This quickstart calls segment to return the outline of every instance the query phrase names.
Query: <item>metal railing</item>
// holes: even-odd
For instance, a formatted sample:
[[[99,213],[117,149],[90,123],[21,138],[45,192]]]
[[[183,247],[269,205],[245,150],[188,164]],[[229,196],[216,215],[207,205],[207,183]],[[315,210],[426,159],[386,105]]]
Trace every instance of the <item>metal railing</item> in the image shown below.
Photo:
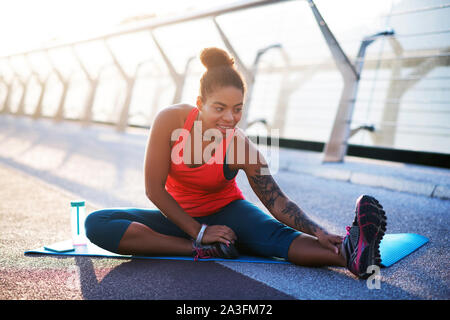
[[[251,0],[249,1],[241,1],[206,10],[181,15],[174,17],[154,19],[148,22],[140,23],[130,27],[124,27],[119,30],[97,35],[84,39],[78,39],[64,42],[37,49],[12,54],[0,58],[9,61],[14,57],[23,56],[26,60],[32,72],[25,81],[13,70],[14,77],[6,84],[6,97],[4,101],[2,111],[6,113],[12,113],[11,104],[12,85],[16,79],[21,83],[23,89],[22,98],[26,97],[27,85],[31,76],[36,77],[40,87],[40,96],[33,114],[35,118],[42,116],[42,103],[50,73],[44,78],[33,69],[28,59],[29,55],[37,53],[44,53],[51,65],[51,73],[55,73],[64,87],[55,116],[55,120],[61,120],[63,116],[63,109],[70,78],[65,78],[54,64],[49,54],[52,49],[71,48],[73,55],[90,84],[90,91],[81,120],[88,124],[92,119],[92,110],[99,77],[90,74],[83,61],[77,53],[77,46],[91,42],[102,42],[109,54],[122,79],[126,84],[126,94],[117,123],[117,130],[124,130],[128,124],[129,110],[136,78],[140,63],[133,74],[128,74],[120,62],[108,41],[112,38],[142,31],[148,31],[163,59],[176,88],[172,101],[176,103],[180,101],[187,73],[182,74],[178,73],[164,49],[160,44],[153,31],[158,28],[203,18],[211,18],[227,48],[233,55],[239,68],[245,77],[250,93],[254,80],[253,72],[241,60],[222,29],[216,20],[217,16],[236,11],[282,2],[290,0]],[[21,100],[17,114],[23,115],[23,98]],[[247,124],[247,118],[245,113],[241,125],[245,128]],[[189,64],[190,58],[186,64],[186,71]],[[3,75],[0,79],[4,83]],[[250,94],[246,98],[250,100]]]
[[[310,122],[307,115],[298,121],[307,128],[310,124],[318,122],[329,133],[324,152],[324,161],[342,161],[345,156],[349,139],[363,131],[369,132],[375,145],[393,145],[397,130],[401,104],[409,101],[404,98],[414,85],[439,66],[448,66],[450,58],[449,49],[405,50],[392,29],[362,39],[357,56],[352,59],[344,51],[312,0],[306,0],[331,54],[331,59],[313,63],[299,63],[283,42],[268,43],[263,47],[254,48],[253,64],[244,61],[227,31],[218,20],[224,15],[265,6],[298,1],[237,1],[236,2],[205,10],[164,18],[157,18],[127,26],[123,26],[111,32],[94,35],[88,38],[66,41],[44,47],[0,57],[0,69],[0,112],[18,115],[44,116],[43,109],[44,98],[55,82],[59,83],[59,97],[51,117],[57,120],[64,120],[68,95],[74,82],[74,73],[81,74],[86,81],[88,89],[83,107],[77,119],[88,125],[94,120],[94,105],[103,81],[102,75],[113,67],[117,76],[115,80],[123,88],[123,92],[110,92],[116,95],[114,104],[107,107],[117,109],[117,117],[110,117],[118,130],[123,130],[129,125],[130,119],[141,111],[132,114],[133,100],[138,94],[138,84],[144,80],[158,85],[149,112],[142,114],[150,122],[161,105],[159,99],[170,91],[161,79],[169,79],[173,84],[171,103],[180,102],[186,89],[188,78],[196,72],[191,69],[194,57],[187,58],[182,68],[176,66],[168,50],[155,31],[164,27],[204,19],[211,21],[223,44],[232,54],[247,83],[246,107],[240,126],[245,129],[259,122],[270,128],[278,128],[282,137],[292,117],[288,116],[296,95],[316,77],[325,72],[338,70],[341,80],[340,97],[332,124],[315,116],[316,121]],[[379,104],[382,113],[381,120],[374,126],[374,120],[369,118],[364,121],[354,118],[354,110],[358,111],[358,103],[364,103],[364,97],[358,98],[361,82],[371,79],[360,76],[364,67],[366,71],[389,70],[390,77],[375,77],[373,81],[388,83],[387,95],[383,99],[371,97],[365,100],[370,104]],[[115,38],[143,32],[153,44],[159,56],[148,56],[144,60],[136,62],[133,68],[126,67],[112,43]],[[254,95],[262,77],[271,74],[279,75],[279,91],[273,105],[274,115],[272,119],[263,116],[248,118],[261,101]],[[80,54],[80,47],[90,43],[100,44],[110,58],[94,72],[88,66],[88,60]],[[65,49],[76,63],[76,70],[66,73],[53,60],[52,52]],[[392,48],[392,52],[381,59],[371,55],[366,58],[366,49],[377,39],[383,39]],[[33,55],[43,55],[49,64],[49,70],[45,73],[39,72],[31,62]],[[280,65],[274,66],[260,64],[264,56],[276,53],[280,56]],[[30,92],[39,92],[34,107],[26,107]],[[20,58],[28,68],[28,72],[21,72],[13,63]],[[314,109],[320,109],[321,104],[334,105],[336,100],[314,102]],[[142,70],[150,66],[157,74],[144,75]],[[448,7],[441,6],[425,9],[431,11]],[[402,70],[406,65],[410,71],[406,76]],[[324,112],[330,120],[330,108]],[[336,80],[331,80],[331,86],[336,87]],[[443,77],[435,74],[430,79]],[[399,38],[409,36],[402,33]],[[306,105],[307,99],[303,98],[302,102]],[[442,130],[447,127],[438,125]],[[319,87],[318,92],[325,90]],[[410,128],[418,127],[411,124]],[[445,113],[445,109],[438,112]]]

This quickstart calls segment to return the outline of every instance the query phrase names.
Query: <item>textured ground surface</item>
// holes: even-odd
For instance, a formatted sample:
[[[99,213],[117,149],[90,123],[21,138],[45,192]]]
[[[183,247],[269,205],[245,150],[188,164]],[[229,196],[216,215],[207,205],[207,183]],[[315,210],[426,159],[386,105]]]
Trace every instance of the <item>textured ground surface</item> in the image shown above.
[[[321,165],[317,154],[281,149],[279,169],[275,177],[282,189],[318,222],[333,232],[342,234],[354,218],[354,201],[362,193],[371,194],[380,200],[387,212],[389,233],[414,232],[428,237],[430,242],[392,267],[381,270],[381,288],[369,290],[365,281],[357,280],[344,268],[308,268],[291,265],[173,261],[113,259],[74,257],[25,256],[23,251],[70,238],[70,200],[82,198],[87,201],[88,211],[105,207],[147,207],[152,206],[144,196],[142,166],[147,133],[141,129],[119,134],[112,127],[98,126],[83,128],[75,123],[56,123],[46,120],[34,120],[1,115],[0,123],[0,299],[293,299],[450,299],[449,230],[450,200],[445,199],[450,177],[449,170],[348,158],[344,164]],[[250,189],[244,174],[238,174],[238,182],[247,198],[262,206]],[[373,184],[376,176],[384,178],[383,183]]]

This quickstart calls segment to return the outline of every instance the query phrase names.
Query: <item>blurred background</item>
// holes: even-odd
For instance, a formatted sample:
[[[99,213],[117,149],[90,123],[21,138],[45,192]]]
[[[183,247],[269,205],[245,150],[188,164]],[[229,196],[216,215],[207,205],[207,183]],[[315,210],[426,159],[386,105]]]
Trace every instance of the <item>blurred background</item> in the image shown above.
[[[0,5],[0,112],[17,115],[79,120],[87,123],[100,122],[123,126],[149,127],[158,110],[179,102],[194,104],[198,93],[198,81],[204,69],[197,56],[203,47],[215,46],[233,50],[239,61],[238,68],[252,80],[248,101],[248,134],[256,134],[269,128],[278,128],[282,139],[328,142],[342,93],[344,81],[307,1],[271,1],[266,5],[257,5],[257,1],[197,0],[193,1],[85,0],[3,0]],[[375,1],[347,0],[315,0],[315,4],[344,52],[352,64],[363,62],[351,122],[352,129],[359,128],[349,139],[350,144],[450,154],[450,0],[379,0]],[[386,36],[377,37],[367,48],[363,58],[357,58],[358,51],[364,38],[381,32],[391,32]],[[225,8],[251,3],[256,5],[230,11]]]

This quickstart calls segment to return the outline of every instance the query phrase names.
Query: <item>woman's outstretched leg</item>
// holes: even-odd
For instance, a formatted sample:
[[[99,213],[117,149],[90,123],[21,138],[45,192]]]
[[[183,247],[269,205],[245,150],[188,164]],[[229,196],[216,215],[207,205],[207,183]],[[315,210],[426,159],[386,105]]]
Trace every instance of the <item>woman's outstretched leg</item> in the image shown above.
[[[356,215],[352,225],[347,227],[347,234],[343,241],[338,254],[322,246],[315,237],[303,234],[297,237],[291,244],[288,254],[289,260],[296,264],[306,266],[346,266],[352,273],[361,278],[366,278],[370,275],[369,271],[369,267],[374,265],[381,266],[381,255],[379,249],[380,244],[386,229],[386,216],[382,206],[375,198],[367,195],[362,195],[357,199],[355,211]]]
[[[288,256],[288,260],[298,265],[314,267],[327,266],[339,266],[346,267],[346,259],[341,249],[338,254],[320,244],[316,237],[303,233],[294,239],[289,247]]]
[[[368,272],[368,267],[381,264],[381,258],[379,247],[382,238],[386,230],[386,216],[382,206],[375,198],[367,195],[362,195],[357,199],[355,211],[356,215],[352,225],[347,227],[347,234],[343,241],[338,254],[329,249],[323,247],[315,237],[303,234],[294,239],[288,251],[288,259],[293,263],[304,266],[346,266],[352,273],[361,278],[366,278],[370,275]]]

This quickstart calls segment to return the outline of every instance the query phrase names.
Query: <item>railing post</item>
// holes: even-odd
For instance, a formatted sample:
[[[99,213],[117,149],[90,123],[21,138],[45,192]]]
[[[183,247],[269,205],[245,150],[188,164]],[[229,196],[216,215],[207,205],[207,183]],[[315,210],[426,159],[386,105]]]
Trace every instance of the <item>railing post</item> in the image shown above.
[[[175,91],[174,96],[172,102],[174,104],[179,103],[181,99],[185,80],[185,75],[178,73],[167,55],[161,46],[159,42],[155,36],[152,29],[151,31],[150,29],[150,33],[154,42],[164,61],[168,69],[170,75],[175,85]]]
[[[109,53],[113,60],[114,64],[119,71],[119,72],[126,83],[126,95],[125,100],[122,106],[116,128],[119,131],[124,131],[128,124],[129,111],[130,107],[135,80],[134,77],[130,77],[125,71],[108,43],[108,39],[105,39],[104,43]]]
[[[148,118],[150,124],[156,115],[158,110],[158,107],[159,99],[163,91],[163,88],[160,81],[156,81],[157,86],[158,84],[158,89],[154,91],[154,95],[152,101],[150,114],[149,119]],[[140,68],[146,63],[151,62],[153,63],[153,66],[159,74],[160,75],[162,75],[161,69],[160,69],[158,64],[152,59],[140,63],[136,69],[136,76],[137,78],[137,73]]]
[[[37,80],[38,84],[40,85],[41,91],[34,111],[32,115],[33,118],[38,118],[42,116],[42,104],[44,95],[46,90],[47,82],[49,78],[49,76],[50,72],[45,78],[46,79],[42,79],[39,73],[35,71],[30,61],[29,62],[29,58],[28,54],[25,54],[25,60],[26,60],[31,72],[31,76],[34,76]]]
[[[94,103],[99,81],[100,69],[96,76],[91,75],[78,53],[76,49],[75,45],[71,45],[72,52],[79,65],[90,85],[89,93],[86,98],[81,119],[83,125],[89,125],[92,120],[92,111]]]
[[[337,112],[331,133],[328,141],[325,146],[323,160],[325,162],[342,162],[347,150],[347,142],[350,131],[351,116],[352,116],[356,93],[359,77],[355,69],[351,63],[322,17],[320,13],[312,0],[308,0],[310,7],[329,48],[336,64],[344,80],[344,84]]]
[[[26,114],[27,112],[25,102],[27,97],[29,93],[29,87],[31,80],[33,77],[34,76],[33,73],[30,73],[27,78],[25,82],[24,93],[22,105],[23,109],[23,114]]]
[[[0,77],[0,82],[3,83],[6,90],[4,91],[6,92],[5,97],[2,104],[0,109],[0,113],[3,113],[4,111],[5,106],[6,108],[6,98],[9,90],[8,88],[9,84],[5,81],[3,76],[1,74]]]
[[[188,74],[190,65],[192,61],[194,61],[196,57],[194,56],[192,56],[188,58],[185,64],[185,67],[182,76],[183,77],[182,82],[183,82],[181,92],[181,98],[183,93],[185,82],[186,84],[186,78]]]
[[[3,103],[2,112],[7,114],[11,113],[10,108],[10,102],[13,86],[13,84],[15,77],[13,76],[10,81],[7,85],[7,91],[5,99]]]
[[[58,79],[63,86],[63,91],[61,95],[57,110],[53,118],[57,121],[61,121],[64,117],[64,107],[68,89],[69,88],[70,78],[70,74],[66,79],[63,75],[54,64],[49,54],[49,50],[46,50],[46,56],[49,63],[52,68],[53,71],[56,75]]]
[[[324,37],[333,57],[337,67],[343,77],[344,85],[334,123],[331,132],[330,137],[324,148],[323,162],[342,162],[347,152],[348,142],[351,132],[351,126],[353,111],[356,99],[360,76],[363,64],[363,59],[367,46],[375,40],[378,36],[393,35],[393,31],[383,32],[365,39],[361,45],[358,55],[356,67],[352,64],[329,28],[312,0],[307,0],[312,10],[314,16]]]
[[[12,66],[11,69],[13,76],[13,80],[16,79],[19,83],[22,88],[22,91],[17,110],[15,114],[19,115],[23,115],[24,113],[24,101],[26,90],[26,84],[21,75],[16,72]],[[12,113],[12,111],[10,105],[10,99],[8,102],[8,109],[7,111]],[[9,57],[8,59],[10,66],[12,65],[11,60]],[[14,91],[12,87],[11,86],[11,90]],[[8,97],[9,99],[12,97]]]
[[[22,91],[18,106],[16,113],[18,115],[24,115],[24,103],[26,95],[26,91],[27,87],[25,82],[24,82],[20,76],[18,76],[18,79],[21,85],[22,89]]]

